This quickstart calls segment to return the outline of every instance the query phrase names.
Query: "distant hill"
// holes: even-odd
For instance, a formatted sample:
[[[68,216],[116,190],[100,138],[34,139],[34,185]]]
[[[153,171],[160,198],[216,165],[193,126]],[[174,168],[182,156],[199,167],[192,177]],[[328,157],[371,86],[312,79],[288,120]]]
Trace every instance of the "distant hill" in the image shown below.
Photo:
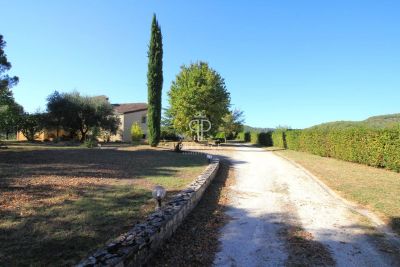
[[[398,114],[391,114],[387,115],[375,116],[369,118],[363,121],[365,123],[369,125],[369,126],[383,128],[391,127],[395,127],[400,126],[400,113],[396,113]]]
[[[244,125],[244,132],[266,132],[274,130],[274,128],[267,128],[253,127],[246,125]]]
[[[327,128],[325,129],[334,128],[344,128],[356,126],[362,126],[374,128],[387,128],[400,127],[400,113],[396,113],[398,114],[390,114],[386,115],[374,116],[362,121],[341,121],[331,122],[320,124],[309,128],[319,127],[317,128]]]

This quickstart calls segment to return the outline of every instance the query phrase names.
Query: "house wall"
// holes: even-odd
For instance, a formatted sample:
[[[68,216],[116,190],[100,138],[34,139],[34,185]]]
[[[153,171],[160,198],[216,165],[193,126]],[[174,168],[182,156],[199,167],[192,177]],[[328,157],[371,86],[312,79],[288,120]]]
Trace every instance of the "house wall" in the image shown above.
[[[45,130],[35,136],[35,141],[52,141],[56,138],[57,134],[56,130],[49,130],[45,129]],[[16,137],[17,141],[27,141],[26,137],[23,135],[21,131],[18,131]],[[66,136],[69,134],[62,129],[60,129],[59,132],[59,137]]]
[[[16,137],[17,141],[27,141],[27,139],[22,133],[22,132],[18,131]],[[46,133],[42,132],[41,133],[35,136],[35,141],[44,141],[45,139],[45,134]]]
[[[121,125],[123,125],[122,140],[124,142],[130,142],[131,140],[131,136],[130,132],[132,124],[138,122],[141,127],[144,134],[147,135],[147,110],[142,110],[144,111],[140,111],[129,113],[125,113],[123,116],[123,120],[121,120]],[[142,123],[142,118],[146,116],[146,123]]]

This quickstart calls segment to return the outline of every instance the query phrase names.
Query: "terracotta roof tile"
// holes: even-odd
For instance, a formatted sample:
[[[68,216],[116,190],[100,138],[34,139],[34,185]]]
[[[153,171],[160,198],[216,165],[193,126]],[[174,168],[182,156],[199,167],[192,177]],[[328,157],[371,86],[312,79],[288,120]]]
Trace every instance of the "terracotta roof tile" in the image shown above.
[[[147,103],[125,103],[123,104],[113,104],[114,108],[116,112],[121,114],[134,112],[143,110],[147,110]]]

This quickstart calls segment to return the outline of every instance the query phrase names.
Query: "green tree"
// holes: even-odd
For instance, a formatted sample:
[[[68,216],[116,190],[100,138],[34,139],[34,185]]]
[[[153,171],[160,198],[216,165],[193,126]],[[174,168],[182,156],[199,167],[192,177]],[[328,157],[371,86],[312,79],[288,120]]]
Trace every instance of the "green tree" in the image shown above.
[[[147,83],[148,89],[148,141],[151,146],[157,146],[159,142],[160,138],[161,110],[161,100],[163,80],[163,72],[162,67],[163,63],[162,59],[163,55],[162,40],[162,36],[160,27],[156,18],[156,16],[154,13],[151,28],[151,34],[148,55],[149,60],[148,63]]]
[[[131,129],[131,138],[133,143],[140,141],[143,137],[143,132],[138,122],[136,122],[132,124]]]
[[[18,83],[18,76],[11,77],[5,73],[12,68],[11,64],[8,60],[4,50],[6,43],[3,39],[3,35],[0,35],[0,133],[4,133],[6,135],[6,139],[8,139],[8,135],[12,132],[16,131],[17,125],[23,112],[22,107],[15,102],[11,89],[15,85]]]
[[[190,121],[198,114],[200,113],[208,118],[212,125],[211,129],[208,133],[214,135],[222,125],[224,116],[229,113],[230,99],[230,95],[226,88],[225,83],[223,78],[205,62],[199,62],[186,66],[182,66],[180,71],[172,85],[168,93],[170,106],[169,113],[172,118],[172,124],[177,131],[188,136],[192,135],[189,125]]]
[[[224,133],[225,139],[225,143],[227,138],[232,138],[232,139],[236,138],[237,134],[243,130],[244,116],[243,111],[242,111],[238,109],[233,109],[227,114],[223,117],[223,122],[220,131]]]
[[[4,105],[6,105],[10,104],[14,102],[13,95],[11,91],[11,87],[12,87],[18,83],[18,77],[14,76],[15,77],[10,77],[9,75],[5,74],[5,73],[12,68],[11,64],[7,59],[7,57],[4,51],[5,45],[6,47],[6,43],[3,39],[3,37],[4,36],[0,35],[0,108],[5,109]]]
[[[5,134],[6,139],[8,140],[11,133],[16,133],[18,129],[18,127],[21,121],[21,117],[23,114],[23,107],[16,103],[17,102],[13,102],[5,106],[4,104],[4,106],[2,110],[0,110],[0,132]]]
[[[30,114],[26,113],[22,115],[21,120],[19,127],[19,128],[22,133],[27,139],[29,141],[34,141],[39,134],[43,131],[44,127],[44,123],[45,115],[42,113],[36,112],[38,113]]]
[[[68,108],[66,99],[57,91],[55,91],[55,92],[47,97],[47,106],[48,118],[46,122],[46,127],[50,129],[54,129],[56,130],[56,134],[57,140],[59,137],[59,133],[63,122],[65,117],[64,114]]]
[[[59,94],[56,92],[48,97],[47,109],[49,113],[51,125],[61,126],[65,130],[69,132],[72,138],[78,131],[80,134],[80,139],[82,143],[85,139],[87,134],[92,131],[97,127],[115,134],[121,121],[115,116],[113,108],[106,98],[102,96],[96,97],[82,96],[77,92]]]

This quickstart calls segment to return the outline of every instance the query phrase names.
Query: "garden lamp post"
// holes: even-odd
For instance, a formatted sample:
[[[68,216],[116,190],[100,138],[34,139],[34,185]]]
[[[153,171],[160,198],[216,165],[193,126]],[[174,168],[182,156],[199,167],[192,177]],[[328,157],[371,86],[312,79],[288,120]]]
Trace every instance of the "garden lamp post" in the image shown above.
[[[156,186],[155,186],[152,192],[152,195],[153,197],[156,201],[156,210],[160,209],[162,205],[162,201],[165,197],[166,195],[166,191],[164,187],[158,185]]]

